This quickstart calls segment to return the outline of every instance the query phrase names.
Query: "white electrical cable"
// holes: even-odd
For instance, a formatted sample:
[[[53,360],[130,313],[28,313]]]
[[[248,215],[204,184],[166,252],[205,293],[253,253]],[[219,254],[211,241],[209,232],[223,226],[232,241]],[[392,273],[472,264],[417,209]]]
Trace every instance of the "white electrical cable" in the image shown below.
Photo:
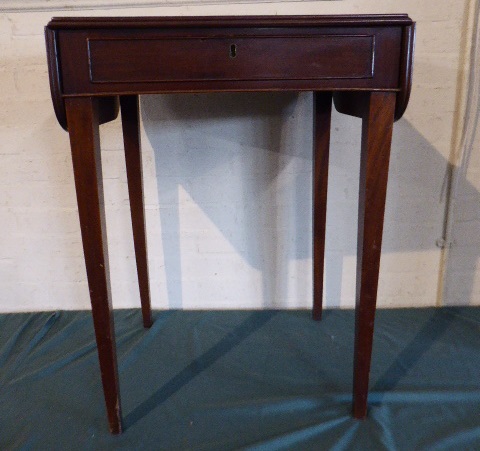
[[[480,0],[476,0],[474,7],[474,17],[472,37],[472,43],[470,55],[470,67],[467,88],[467,94],[463,129],[460,144],[460,149],[459,164],[453,166],[453,170],[449,192],[447,196],[447,203],[444,232],[444,236],[442,240],[446,253],[446,261],[444,266],[443,279],[443,294],[442,299],[445,303],[446,289],[448,285],[448,278],[451,273],[451,260],[449,257],[449,250],[453,244],[453,231],[455,219],[455,206],[458,194],[460,182],[466,175],[471,155],[474,149],[474,145],[480,123],[480,30],[479,26]]]

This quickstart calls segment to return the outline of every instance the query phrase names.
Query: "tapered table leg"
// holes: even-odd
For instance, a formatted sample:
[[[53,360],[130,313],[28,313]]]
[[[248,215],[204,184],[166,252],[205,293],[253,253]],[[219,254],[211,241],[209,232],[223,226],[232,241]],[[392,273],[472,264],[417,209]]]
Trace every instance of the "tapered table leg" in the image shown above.
[[[123,135],[126,160],[126,166],[130,205],[136,261],[144,327],[151,327],[152,321],[148,272],[148,264],[146,238],[144,201],[140,135],[139,120],[139,104],[137,95],[120,96]]]
[[[322,315],[322,305],[323,289],[325,246],[326,218],[328,175],[332,97],[332,92],[314,92],[314,132],[313,141],[314,145],[313,170],[313,310],[312,315],[315,320],[320,320]]]
[[[367,402],[369,377],[372,349],[379,269],[389,162],[396,94],[385,92],[372,92],[367,96],[365,111],[363,115],[358,222],[357,278],[354,367],[353,410],[353,417],[360,419],[365,418],[367,411]]]
[[[113,433],[121,433],[121,414],[113,316],[109,275],[102,174],[100,152],[98,104],[94,98],[65,98],[66,114],[71,146],[73,166],[82,237],[91,302],[94,326],[97,344],[103,388],[110,430]]]

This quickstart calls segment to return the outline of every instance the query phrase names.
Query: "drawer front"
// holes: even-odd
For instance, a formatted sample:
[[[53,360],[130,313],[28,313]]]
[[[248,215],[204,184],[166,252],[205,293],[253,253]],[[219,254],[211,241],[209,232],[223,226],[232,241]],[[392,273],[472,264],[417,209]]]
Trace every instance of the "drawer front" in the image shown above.
[[[88,39],[88,53],[91,83],[137,83],[222,80],[268,80],[367,79],[373,77],[373,70],[375,39],[373,35],[318,35],[314,36],[293,36],[199,37],[192,38],[164,37],[157,39]]]

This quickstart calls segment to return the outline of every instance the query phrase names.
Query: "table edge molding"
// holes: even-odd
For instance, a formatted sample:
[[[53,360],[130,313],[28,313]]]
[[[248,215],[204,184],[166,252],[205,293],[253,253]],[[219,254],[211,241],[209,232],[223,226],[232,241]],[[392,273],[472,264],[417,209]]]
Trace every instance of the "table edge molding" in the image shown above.
[[[53,17],[46,27],[53,29],[84,29],[107,28],[134,28],[138,29],[155,27],[170,28],[176,28],[180,27],[193,28],[213,27],[217,28],[232,27],[304,27],[327,26],[385,26],[392,25],[407,26],[413,23],[412,19],[406,14],[373,15],[320,15],[314,16],[310,15],[282,16],[276,15],[254,16],[182,16],[160,17]]]

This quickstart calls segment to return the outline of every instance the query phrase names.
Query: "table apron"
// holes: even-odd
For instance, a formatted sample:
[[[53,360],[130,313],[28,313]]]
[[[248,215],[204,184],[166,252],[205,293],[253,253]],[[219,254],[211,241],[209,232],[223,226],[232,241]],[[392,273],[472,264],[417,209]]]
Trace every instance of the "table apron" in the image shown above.
[[[203,30],[196,33],[166,30],[143,30],[141,34],[131,30],[59,30],[57,35],[59,50],[60,71],[64,95],[115,95],[125,93],[236,91],[308,90],[395,90],[399,88],[399,67],[402,39],[402,27],[392,27],[303,29],[299,32],[257,29],[231,31]]]

